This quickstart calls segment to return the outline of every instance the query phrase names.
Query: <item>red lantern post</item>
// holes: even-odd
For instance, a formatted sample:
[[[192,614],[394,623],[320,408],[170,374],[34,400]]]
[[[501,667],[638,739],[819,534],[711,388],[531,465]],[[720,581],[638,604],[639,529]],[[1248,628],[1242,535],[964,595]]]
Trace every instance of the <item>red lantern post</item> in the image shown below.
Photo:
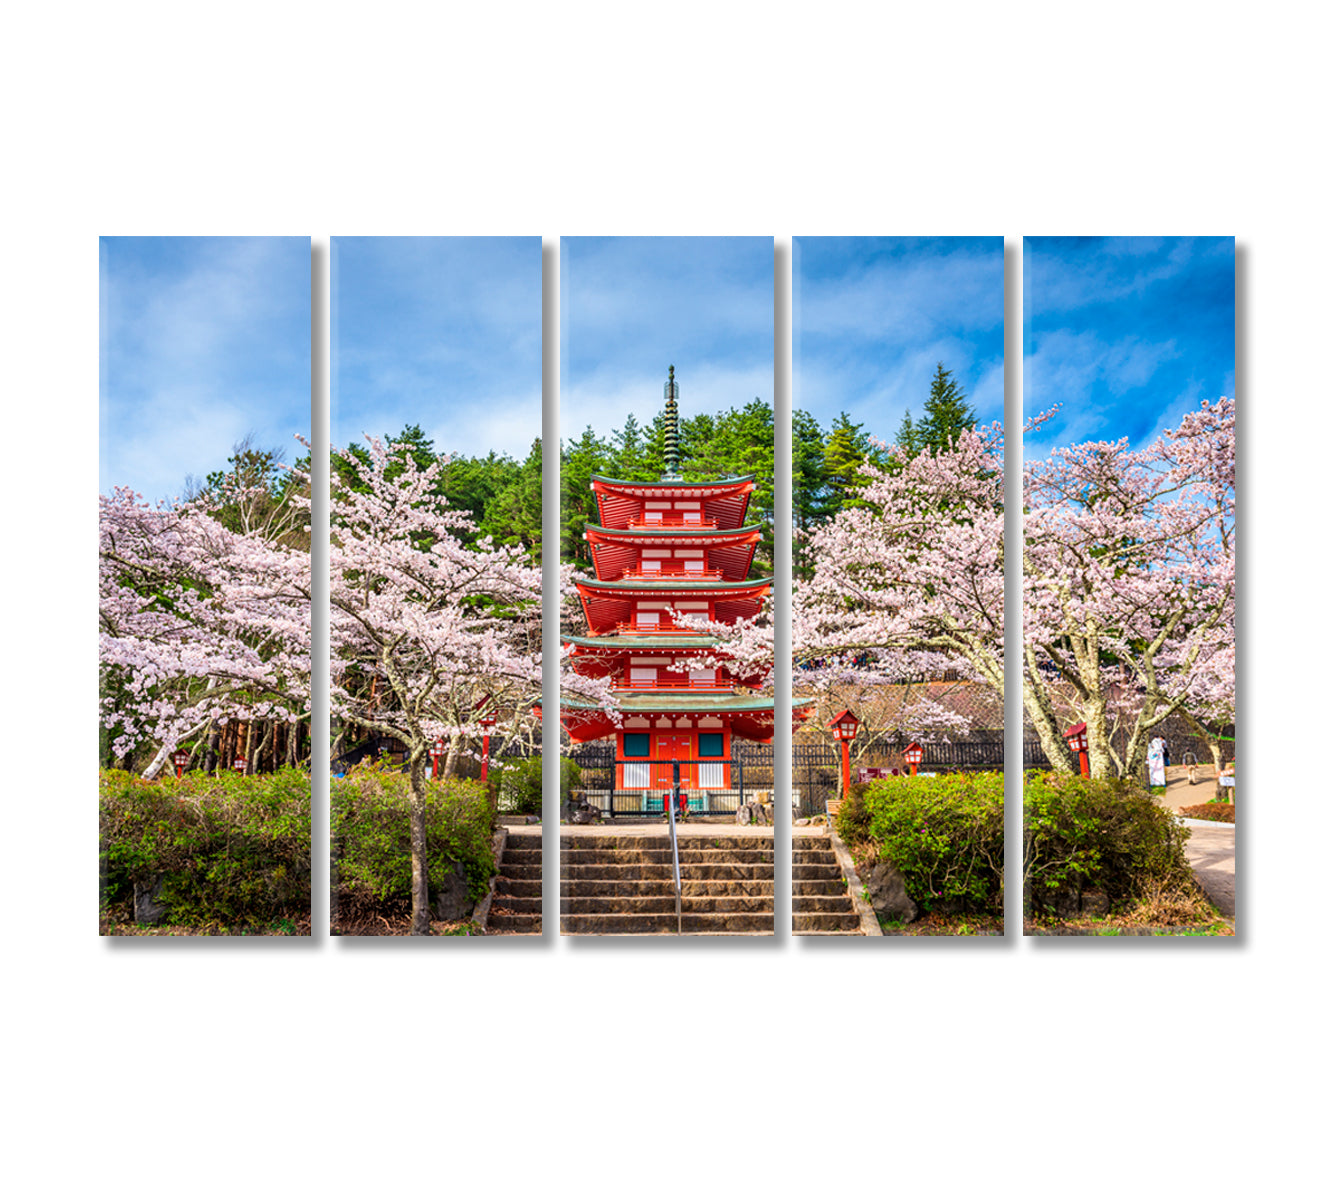
[[[903,752],[904,761],[909,765],[911,775],[915,777],[919,765],[922,761],[924,753],[923,747],[915,741],[908,743]]]
[[[842,748],[843,786],[842,793],[845,797],[850,789],[850,745],[855,737],[860,721],[850,710],[845,709],[829,722],[835,738],[840,744]]]
[[[482,718],[480,722],[483,728],[483,752],[481,768],[481,781],[484,785],[488,778],[490,729],[497,723],[493,717],[488,716]]]
[[[445,741],[442,736],[436,740],[431,754],[432,762],[432,778],[436,780],[440,779],[441,765],[445,752]]]
[[[1086,778],[1090,777],[1088,757],[1088,748],[1087,727],[1085,721],[1072,726],[1065,731],[1066,740],[1071,750],[1078,753],[1079,757],[1081,775]]]
[[[233,769],[239,774],[245,774],[248,766],[248,760],[244,755],[235,757],[233,764]]]
[[[187,752],[177,751],[173,756],[173,761],[177,771],[177,777],[179,781],[182,778],[184,769],[188,762],[189,756]]]

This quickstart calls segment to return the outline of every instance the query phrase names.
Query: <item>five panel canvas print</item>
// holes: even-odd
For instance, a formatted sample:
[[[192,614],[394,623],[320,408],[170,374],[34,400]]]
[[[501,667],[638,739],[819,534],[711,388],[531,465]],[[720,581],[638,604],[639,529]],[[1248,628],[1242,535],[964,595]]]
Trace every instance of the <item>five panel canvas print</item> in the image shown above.
[[[311,744],[310,240],[305,238],[101,238],[99,923],[102,934],[309,934],[311,763],[329,754],[331,932],[341,935],[541,934],[542,817],[557,825],[562,935],[773,935],[776,871],[791,872],[794,933],[859,937],[999,934],[1004,930],[1006,666],[1023,716],[1023,843],[1008,848],[1028,934],[1232,933],[1235,920],[1235,253],[1232,238],[1026,238],[1023,244],[1023,453],[1005,445],[1005,248],[1001,238],[793,238],[791,466],[775,471],[775,244],[771,238],[569,238],[561,240],[558,571],[560,647],[543,656],[542,247],[540,238],[336,238],[330,244],[329,747]],[[1009,548],[1023,625],[1005,625],[1006,469],[1022,478],[1022,540]],[[560,710],[544,714],[560,790],[543,812],[543,669]],[[774,828],[792,822],[793,860],[776,865]],[[775,770],[774,743],[792,731],[792,758]],[[789,565],[774,517],[791,511]]]

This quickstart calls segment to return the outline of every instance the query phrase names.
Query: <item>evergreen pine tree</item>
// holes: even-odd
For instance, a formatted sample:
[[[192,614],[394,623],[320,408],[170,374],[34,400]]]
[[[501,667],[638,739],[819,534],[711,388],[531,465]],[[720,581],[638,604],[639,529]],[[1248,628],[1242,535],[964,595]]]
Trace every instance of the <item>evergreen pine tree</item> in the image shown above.
[[[919,433],[911,418],[909,409],[905,409],[903,420],[895,437],[895,442],[904,457],[910,459],[916,456],[920,449]]]
[[[854,495],[867,481],[860,469],[870,454],[870,444],[861,424],[852,422],[846,412],[841,412],[825,439],[824,456],[825,477],[835,508],[842,508],[855,502]]]
[[[934,454],[952,447],[963,430],[974,428],[977,418],[975,413],[966,403],[966,396],[953,377],[951,371],[945,369],[942,363],[938,363],[922,418],[915,427],[920,450],[928,450]]]

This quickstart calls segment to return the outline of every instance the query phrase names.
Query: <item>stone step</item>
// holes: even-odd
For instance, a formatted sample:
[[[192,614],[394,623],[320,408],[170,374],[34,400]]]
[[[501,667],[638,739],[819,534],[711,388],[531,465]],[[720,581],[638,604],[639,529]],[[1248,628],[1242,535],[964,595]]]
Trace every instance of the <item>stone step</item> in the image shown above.
[[[845,891],[839,895],[793,896],[793,911],[798,913],[831,912],[851,912],[855,911],[851,897]]]
[[[493,908],[487,921],[487,932],[541,934],[541,914],[525,913],[513,913],[506,911],[497,911]]]
[[[503,935],[540,935],[542,926],[542,842],[540,836],[510,834],[497,866],[497,876],[494,880],[492,900],[487,920],[487,933]]]
[[[578,865],[561,864],[561,880],[604,879],[613,880],[670,879],[674,876],[671,864],[605,864],[592,862]],[[773,863],[762,864],[722,863],[682,865],[682,879],[701,880],[721,880],[774,879]]]
[[[577,914],[561,915],[561,932],[567,934],[656,934],[677,932],[674,908],[671,913],[595,914]],[[700,913],[682,914],[682,933],[722,934],[727,933],[773,934],[774,919],[771,911],[764,913]]]
[[[542,892],[542,882],[541,878],[529,879],[517,879],[501,876],[495,880],[495,894],[513,896],[540,896]]]
[[[675,899],[674,894],[663,896],[612,897],[596,896],[563,897],[561,901],[561,915],[578,914],[616,914],[675,913]],[[682,913],[687,914],[768,913],[771,922],[773,911],[773,896],[692,896],[682,898]]]
[[[542,852],[540,847],[533,849],[514,849],[507,846],[500,861],[502,865],[540,865],[542,861]]]
[[[824,851],[806,851],[794,852],[792,860],[794,864],[813,865],[817,864],[838,862],[831,849]]]
[[[646,849],[642,850],[562,850],[561,863],[578,864],[592,862],[643,864],[669,864],[674,860],[670,849]],[[737,862],[758,863],[774,863],[772,850],[733,851],[710,849],[684,850],[676,857],[683,864],[699,864]]]
[[[608,896],[675,895],[673,880],[667,877],[653,880],[633,879],[597,879],[575,880],[561,879],[561,896]],[[682,880],[682,896],[764,895],[772,897],[774,893],[774,882],[771,878],[750,880]]]
[[[562,851],[573,849],[606,850],[670,849],[670,838],[665,833],[661,835],[598,835],[582,837],[564,836],[560,839],[560,847]],[[697,837],[678,835],[678,846],[682,849],[696,849],[773,850],[773,836]]]
[[[844,879],[842,871],[836,861],[832,863],[794,865],[792,869],[792,877],[794,881],[824,880],[831,879]]]
[[[793,933],[853,932],[860,928],[860,918],[854,910],[844,913],[829,913],[823,912],[813,913],[793,912]]]
[[[847,895],[847,885],[841,877],[834,879],[810,880],[799,880],[793,882],[793,897],[825,895]]]

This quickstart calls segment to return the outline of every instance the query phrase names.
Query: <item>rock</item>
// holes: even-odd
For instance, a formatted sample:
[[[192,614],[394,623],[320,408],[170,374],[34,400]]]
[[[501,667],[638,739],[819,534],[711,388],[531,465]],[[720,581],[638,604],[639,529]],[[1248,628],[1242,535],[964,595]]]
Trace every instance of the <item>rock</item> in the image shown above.
[[[473,903],[469,897],[469,890],[465,867],[462,862],[453,862],[448,869],[442,887],[435,892],[432,903],[432,909],[437,920],[448,922],[462,921],[470,917],[473,909]]]
[[[1050,898],[1053,904],[1055,916],[1059,919],[1069,919],[1078,915],[1080,906],[1080,892],[1078,888],[1066,886],[1052,892]]]
[[[877,915],[906,922],[914,920],[918,912],[918,907],[907,893],[904,878],[894,866],[887,862],[877,862],[862,876],[868,901]]]
[[[794,823],[797,826],[809,826],[812,822],[807,818],[797,818]]]
[[[582,807],[574,812],[570,819],[570,823],[584,825],[596,823],[599,819],[600,815],[597,810],[586,807]]]
[[[1081,894],[1080,901],[1080,915],[1091,917],[1100,917],[1107,916],[1110,911],[1110,897],[1103,891],[1086,891]]]
[[[136,882],[133,887],[133,910],[135,922],[145,924],[156,924],[166,916],[167,906],[162,899],[162,892],[166,876],[159,876],[147,884]]]

